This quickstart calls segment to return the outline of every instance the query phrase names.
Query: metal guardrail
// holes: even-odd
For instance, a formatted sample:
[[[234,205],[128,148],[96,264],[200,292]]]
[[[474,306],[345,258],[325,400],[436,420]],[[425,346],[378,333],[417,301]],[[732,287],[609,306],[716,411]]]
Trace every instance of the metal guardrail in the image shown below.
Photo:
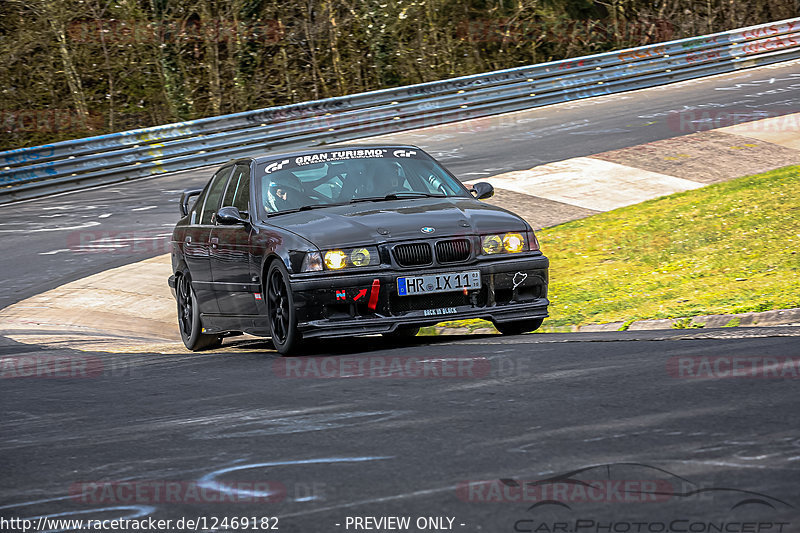
[[[318,144],[326,144],[542,106],[572,100],[639,89],[800,58],[800,17],[783,21],[665,43],[439,81],[215,117],[0,152],[0,203],[103,183],[110,183],[225,162],[231,158]]]

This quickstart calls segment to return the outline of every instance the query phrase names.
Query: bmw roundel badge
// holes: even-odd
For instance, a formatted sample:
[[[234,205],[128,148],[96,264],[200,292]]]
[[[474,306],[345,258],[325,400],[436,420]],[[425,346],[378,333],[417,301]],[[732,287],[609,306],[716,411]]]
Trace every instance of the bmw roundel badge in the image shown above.
[[[435,228],[431,227],[422,227],[421,230],[424,233],[433,233],[435,230]]]

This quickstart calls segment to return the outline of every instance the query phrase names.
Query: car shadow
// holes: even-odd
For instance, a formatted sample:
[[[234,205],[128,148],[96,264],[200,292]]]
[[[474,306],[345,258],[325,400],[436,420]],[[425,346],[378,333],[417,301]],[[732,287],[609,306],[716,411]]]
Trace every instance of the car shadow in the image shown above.
[[[306,342],[297,354],[287,357],[301,357],[314,356],[318,357],[366,354],[388,350],[404,349],[423,346],[431,346],[462,340],[493,337],[497,335],[489,335],[474,334],[472,335],[442,335],[418,336],[402,339],[391,339],[378,335],[358,337],[313,339]],[[226,339],[223,345],[225,353],[250,353],[257,352],[276,357],[280,357],[268,339],[250,337],[246,338],[235,337],[230,339]]]

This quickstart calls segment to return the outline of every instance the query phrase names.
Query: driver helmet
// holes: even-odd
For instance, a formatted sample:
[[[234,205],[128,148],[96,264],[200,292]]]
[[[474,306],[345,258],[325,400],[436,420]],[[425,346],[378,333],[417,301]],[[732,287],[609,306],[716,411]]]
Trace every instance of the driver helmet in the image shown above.
[[[304,194],[302,185],[299,179],[292,174],[286,172],[282,173],[277,173],[271,176],[271,180],[267,190],[266,204],[269,209],[275,212],[300,207],[299,203]]]
[[[383,195],[404,190],[402,186],[403,179],[400,173],[400,167],[396,162],[383,159],[376,159],[373,163],[370,169],[371,173],[371,184],[372,192],[378,194]]]

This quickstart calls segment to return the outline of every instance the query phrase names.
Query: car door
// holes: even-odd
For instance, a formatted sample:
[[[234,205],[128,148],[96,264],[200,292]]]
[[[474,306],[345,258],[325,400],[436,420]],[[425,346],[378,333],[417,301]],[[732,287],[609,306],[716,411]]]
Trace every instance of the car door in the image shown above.
[[[210,235],[213,227],[213,220],[222,198],[228,179],[232,172],[234,165],[226,165],[215,174],[201,197],[193,208],[191,224],[184,236],[184,255],[192,280],[192,284],[198,299],[201,312],[215,314],[219,313],[219,308],[217,304],[212,284],[213,280],[210,259]]]
[[[227,225],[215,224],[210,233],[210,260],[215,294],[221,313],[225,315],[257,315],[256,294],[260,292],[258,282],[251,279],[251,268],[250,225],[244,224]],[[220,207],[235,206],[243,216],[250,213],[249,199],[250,193],[250,165],[245,163],[237,163],[227,186]]]

